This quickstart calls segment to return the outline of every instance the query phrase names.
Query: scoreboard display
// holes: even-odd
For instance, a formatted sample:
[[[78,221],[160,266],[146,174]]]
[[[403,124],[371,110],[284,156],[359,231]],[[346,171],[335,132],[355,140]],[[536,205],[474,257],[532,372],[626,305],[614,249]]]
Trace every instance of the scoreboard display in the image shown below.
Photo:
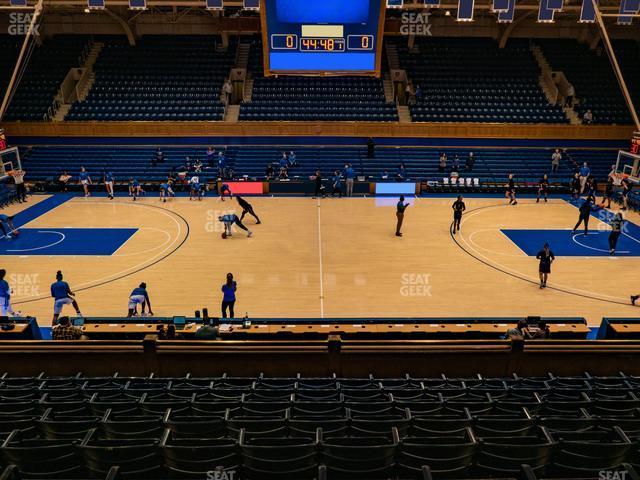
[[[261,14],[263,37],[265,75],[301,74],[324,75],[380,75],[380,60],[383,30],[385,0],[261,0]]]

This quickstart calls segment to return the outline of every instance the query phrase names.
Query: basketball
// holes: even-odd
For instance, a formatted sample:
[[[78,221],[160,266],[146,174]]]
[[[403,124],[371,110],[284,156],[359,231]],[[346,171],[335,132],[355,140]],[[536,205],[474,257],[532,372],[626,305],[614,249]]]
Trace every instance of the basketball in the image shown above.
[[[224,231],[221,235],[222,239],[226,239],[227,237],[226,231],[225,233]]]

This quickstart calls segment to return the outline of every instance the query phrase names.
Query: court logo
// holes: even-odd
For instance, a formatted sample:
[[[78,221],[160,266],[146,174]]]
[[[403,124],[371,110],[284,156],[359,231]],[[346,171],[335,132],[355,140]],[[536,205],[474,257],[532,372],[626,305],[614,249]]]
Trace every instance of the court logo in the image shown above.
[[[36,273],[32,274],[9,274],[9,283],[12,287],[12,294],[17,297],[31,297],[40,295],[40,283],[39,274]]]
[[[626,480],[626,476],[627,472],[625,471],[600,471],[598,476],[599,480]]]
[[[25,13],[13,12],[9,14],[9,19],[8,34],[16,36],[24,36],[28,34],[30,25],[33,20],[33,13]],[[39,36],[39,25],[33,25],[32,35]]]
[[[432,36],[431,29],[431,25],[428,18],[432,15],[428,12],[403,12],[401,22],[400,31],[401,35],[428,36]]]
[[[236,472],[234,470],[226,471],[219,469],[213,471],[207,471],[206,476],[207,480],[234,480]]]
[[[406,297],[432,297],[430,281],[430,274],[408,273],[401,274],[401,280],[400,295]]]

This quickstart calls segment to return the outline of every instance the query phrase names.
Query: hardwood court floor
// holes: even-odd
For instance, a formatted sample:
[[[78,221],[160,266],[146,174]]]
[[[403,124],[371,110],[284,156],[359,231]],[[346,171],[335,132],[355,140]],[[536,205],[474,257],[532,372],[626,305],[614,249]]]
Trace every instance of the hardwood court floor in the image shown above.
[[[97,256],[75,255],[5,255],[2,262],[14,292],[13,301],[19,311],[36,316],[42,325],[48,325],[53,310],[48,288],[59,268],[64,272],[85,316],[125,316],[129,292],[141,282],[146,281],[156,316],[193,315],[194,310],[208,307],[211,314],[217,316],[226,272],[233,272],[238,282],[236,316],[267,317],[395,317],[478,316],[585,316],[591,325],[598,325],[603,316],[636,316],[640,311],[628,304],[628,296],[636,290],[640,257],[577,256],[559,257],[553,266],[548,290],[540,290],[537,285],[537,262],[506,237],[499,229],[571,229],[577,219],[577,209],[559,198],[537,206],[534,200],[522,200],[517,207],[509,207],[502,198],[469,198],[461,233],[454,239],[450,232],[452,198],[415,198],[405,214],[404,238],[394,237],[396,198],[323,199],[262,197],[249,199],[264,223],[256,226],[250,216],[244,222],[255,232],[252,239],[236,228],[233,237],[223,241],[217,216],[230,211],[240,212],[236,202],[209,198],[197,203],[181,197],[162,204],[155,196],[134,202],[123,196],[113,201],[96,197],[71,199],[28,223],[28,229],[85,228],[135,228],[139,229],[111,255]],[[640,216],[631,212],[626,218],[640,225]],[[591,229],[604,225],[592,217]],[[32,197],[29,206],[47,197]]]

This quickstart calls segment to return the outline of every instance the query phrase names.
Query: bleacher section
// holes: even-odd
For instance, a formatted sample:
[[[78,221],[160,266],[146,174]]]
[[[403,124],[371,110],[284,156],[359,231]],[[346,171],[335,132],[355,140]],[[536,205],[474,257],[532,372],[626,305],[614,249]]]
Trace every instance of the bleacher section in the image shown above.
[[[376,78],[354,77],[319,78],[294,77],[276,78],[258,77],[254,80],[252,100],[241,105],[240,120],[257,121],[287,120],[296,121],[399,121],[395,104],[386,103],[382,81]]]
[[[87,49],[89,38],[83,35],[60,35],[44,41],[43,45],[35,47],[29,61],[28,66],[8,109],[5,119],[9,121],[39,121],[48,120],[45,116],[53,114],[54,99],[70,68],[79,67],[82,61],[83,52]],[[4,95],[16,58],[3,64],[0,84],[5,83],[1,91]],[[10,69],[3,66],[9,65]],[[10,51],[13,45],[9,45]]]
[[[415,50],[409,51],[405,41],[397,41],[400,62],[413,84],[422,88],[423,96],[411,109],[412,121],[429,122],[497,122],[520,123],[569,123],[560,108],[549,104],[539,84],[539,68],[529,48],[528,41],[510,40],[504,49],[499,49],[495,40],[479,38],[438,38],[428,37],[416,41]]]
[[[221,42],[218,36],[146,36],[139,39],[136,46],[129,46],[122,37],[104,38],[105,45],[95,65],[95,82],[86,100],[75,103],[66,120],[170,120],[174,121],[195,120],[222,120],[225,111],[219,97],[221,87],[235,60],[235,43],[231,43],[226,51],[216,51]]]
[[[0,465],[19,472],[19,479],[104,478],[115,465],[124,479],[200,478],[267,479],[342,479],[519,478],[524,463],[531,478],[597,478],[602,471],[635,473],[627,463],[638,464],[640,378],[619,373],[611,376],[509,376],[492,378],[476,375],[457,377],[342,378],[337,376],[315,377],[237,377],[228,375],[205,377],[126,377],[115,374],[92,378],[79,373],[73,376],[1,377],[0,382]]]
[[[603,46],[595,50],[590,50],[588,45],[569,39],[535,39],[535,43],[541,47],[545,57],[553,70],[564,72],[567,79],[575,88],[575,97],[580,102],[574,107],[580,118],[589,108],[593,114],[593,123],[602,124],[626,124],[631,123],[631,118],[609,60]]]
[[[386,170],[390,178],[394,177],[401,162],[405,164],[407,178],[436,180],[448,175],[456,154],[459,158],[461,176],[479,178],[485,181],[503,181],[509,173],[514,173],[520,182],[537,182],[543,173],[549,173],[552,182],[567,182],[579,164],[587,160],[597,180],[604,180],[616,160],[617,150],[572,150],[564,156],[558,173],[554,174],[550,172],[552,149],[488,149],[474,150],[475,164],[472,171],[465,170],[465,163],[471,149],[444,149],[448,157],[448,164],[444,173],[438,170],[438,158],[441,150],[433,148],[413,148],[377,147],[375,159],[368,159],[366,147],[246,147],[227,147],[226,152],[227,165],[233,167],[238,177],[244,175],[263,179],[267,163],[273,163],[275,171],[283,151],[295,151],[300,166],[289,171],[289,176],[307,179],[319,167],[325,176],[344,168],[345,163],[351,163],[358,174],[380,178]],[[163,149],[166,159],[164,163],[153,166],[151,160],[156,150],[152,147],[34,147],[23,153],[23,165],[32,180],[56,179],[63,169],[75,176],[83,164],[95,178],[101,178],[103,172],[110,169],[119,181],[125,181],[130,177],[148,181],[158,181],[166,178],[167,172],[184,164],[188,155],[193,162],[197,157],[205,164],[202,177],[217,177],[217,164],[208,168],[204,146],[182,147],[168,147]]]
[[[20,47],[19,37],[7,35],[0,35],[0,63],[3,67],[0,71],[0,93],[4,94],[8,86],[18,54]]]

